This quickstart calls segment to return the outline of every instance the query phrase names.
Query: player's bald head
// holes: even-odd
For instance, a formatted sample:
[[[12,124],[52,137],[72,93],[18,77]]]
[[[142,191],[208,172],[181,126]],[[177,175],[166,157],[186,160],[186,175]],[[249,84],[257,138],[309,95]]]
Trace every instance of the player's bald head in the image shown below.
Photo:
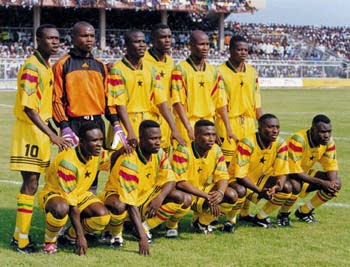
[[[206,37],[207,39],[208,37],[208,36],[204,31],[200,30],[195,30],[191,33],[190,38],[190,44],[196,44],[198,41],[199,40]]]
[[[81,21],[76,23],[75,23],[72,30],[72,34],[73,36],[81,32],[82,28],[87,27],[89,27],[93,29],[95,28],[89,23],[85,21]]]

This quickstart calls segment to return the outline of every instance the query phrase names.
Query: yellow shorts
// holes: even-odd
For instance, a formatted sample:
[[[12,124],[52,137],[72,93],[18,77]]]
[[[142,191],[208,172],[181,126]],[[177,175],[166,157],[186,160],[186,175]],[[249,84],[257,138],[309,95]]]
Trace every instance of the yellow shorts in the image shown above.
[[[310,184],[306,182],[302,182],[302,187],[301,191],[298,195],[298,197],[303,198],[305,198],[306,197],[308,193],[307,190],[310,185]],[[318,170],[310,169],[307,174],[313,177],[317,174]]]
[[[258,194],[251,190],[247,188],[246,198],[252,202],[256,204],[257,204],[260,199],[258,198]],[[264,175],[260,177],[256,183],[256,185],[261,191],[264,188],[266,183],[271,177],[270,175]]]
[[[159,195],[161,191],[161,187],[160,186],[156,186],[156,187],[152,193],[149,196],[144,203],[139,206],[139,208],[142,220],[143,222],[146,218],[146,215],[147,209],[151,201]],[[106,199],[112,195],[118,195],[118,192],[116,191],[107,191],[103,190],[98,196],[100,200],[101,199],[104,203],[106,200]]]
[[[81,212],[90,205],[94,203],[102,203],[102,201],[95,195],[91,192],[87,191],[82,194],[79,197],[77,206],[79,211]],[[59,197],[65,199],[64,195],[63,194],[59,192],[55,192],[48,190],[43,189],[45,190],[40,191],[38,195],[39,207],[43,210],[41,211],[45,212],[45,208],[48,201],[53,198],[55,197]]]
[[[152,120],[158,123],[160,123],[158,115],[154,113],[148,112],[141,112],[139,113],[128,113],[128,116],[133,129],[135,134],[137,138],[138,141],[139,139],[139,127],[142,121],[147,120]],[[112,146],[114,136],[113,127],[109,124],[106,141],[106,147],[107,149],[111,149],[111,144]],[[124,131],[127,136],[127,132],[123,124],[122,126]],[[116,148],[118,149],[122,146],[120,146]]]
[[[18,171],[26,171],[40,173],[44,173],[50,162],[50,140],[48,136],[44,133],[36,126],[20,120],[16,120],[14,126],[13,131],[13,135],[11,151],[10,164],[10,169]]]
[[[192,210],[200,214],[203,213],[203,206],[206,199],[197,196],[193,196],[193,198],[191,206],[191,210]],[[203,191],[207,193],[210,192],[215,185],[216,184],[210,184],[201,189]]]
[[[254,134],[255,130],[255,119],[247,117],[240,116],[238,117],[230,118],[229,121],[233,132],[238,139]],[[226,129],[222,120],[219,116],[215,122],[216,129],[219,136],[223,140],[221,147],[226,162],[230,162],[233,154],[236,148],[236,143],[231,139],[231,145],[228,141],[226,137]]]
[[[171,139],[170,141],[171,134],[171,130],[167,122],[164,118],[160,116],[159,118],[159,122],[161,127],[161,132],[162,136],[161,143],[161,147],[166,150],[168,150],[171,146]]]

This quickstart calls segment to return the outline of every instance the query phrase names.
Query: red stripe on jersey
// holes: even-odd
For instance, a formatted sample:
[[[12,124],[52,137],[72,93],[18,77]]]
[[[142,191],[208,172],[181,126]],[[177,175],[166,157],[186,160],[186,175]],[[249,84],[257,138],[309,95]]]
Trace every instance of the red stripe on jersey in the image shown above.
[[[123,80],[121,79],[110,79],[110,78],[107,80],[108,84],[109,84],[113,86],[119,85],[123,84]]]
[[[172,78],[170,79],[177,81],[182,80],[182,75],[180,74],[172,74]]]
[[[281,147],[278,152],[279,153],[283,152],[288,150],[288,148],[286,144],[285,146]]]
[[[173,160],[178,163],[182,163],[187,162],[187,159],[183,157],[177,155],[173,155]]]
[[[211,94],[212,97],[218,89],[218,81],[215,85],[215,86],[212,91]]]
[[[332,145],[334,146],[329,147],[327,150],[328,151],[326,152],[333,151],[337,148],[335,148],[335,144]]]
[[[121,171],[120,169],[119,174],[124,180],[129,181],[135,181],[137,184],[139,181],[139,180],[137,176],[135,175],[129,174],[125,172],[122,169]]]
[[[63,180],[67,182],[71,181],[76,180],[76,177],[73,175],[65,174],[64,172],[60,171],[58,171],[58,176],[62,178]]]
[[[243,148],[239,145],[238,148],[238,150],[240,154],[250,156],[251,154],[249,151]]]
[[[39,100],[41,100],[42,97],[40,91],[38,90],[36,90],[36,93]]]
[[[218,161],[221,162],[225,161],[225,159],[223,155],[219,157]]]
[[[155,94],[153,91],[150,97],[150,101],[153,101]]]
[[[302,147],[297,146],[292,143],[289,143],[289,146],[293,151],[298,152],[302,152]]]
[[[37,84],[38,80],[38,77],[36,76],[31,75],[27,73],[25,73],[21,76],[21,80],[26,80],[30,82],[36,82]]]

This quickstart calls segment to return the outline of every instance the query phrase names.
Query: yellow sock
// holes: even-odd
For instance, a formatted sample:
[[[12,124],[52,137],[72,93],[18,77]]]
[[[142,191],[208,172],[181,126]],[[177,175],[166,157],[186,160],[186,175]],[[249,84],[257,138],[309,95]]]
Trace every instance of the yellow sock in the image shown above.
[[[184,204],[179,204],[171,202],[164,204],[159,208],[159,209],[156,215],[156,216],[153,217],[145,220],[145,221],[150,228],[152,229],[156,227],[164,222],[168,220],[177,213],[178,210],[182,208],[180,207]]]
[[[224,203],[220,203],[218,206],[218,207],[220,211],[220,215],[224,215],[226,216],[232,209],[235,204],[234,204],[223,202]]]
[[[112,236],[120,236],[122,233],[124,221],[126,220],[128,213],[127,215],[127,211],[124,211],[122,214],[116,215],[112,213],[110,213],[111,218],[108,226],[108,230],[111,232]]]
[[[199,214],[199,221],[201,224],[208,225],[212,222],[218,218],[214,216],[210,213],[210,210],[206,212],[201,212],[203,213]]]
[[[181,218],[182,218],[189,212],[190,208],[190,205],[189,207],[185,209],[181,207],[177,210],[176,214],[175,214],[167,221],[166,222],[166,227],[170,229],[176,229],[178,228],[178,224]]]
[[[33,213],[34,203],[34,196],[18,193],[17,202],[17,203],[16,226],[14,236],[15,239],[18,240],[18,248],[22,248],[28,245],[29,243],[29,236],[28,238]]]
[[[298,195],[296,195],[292,194],[290,198],[285,201],[285,202],[282,206],[280,210],[280,212],[284,213],[288,213],[289,212],[291,208],[297,200],[298,199]]]
[[[238,198],[236,202],[233,205],[232,209],[226,215],[226,220],[235,223],[236,221],[236,216],[239,211],[243,206],[244,200],[245,202],[245,197],[241,198]]]
[[[303,205],[302,205],[300,209],[302,213],[308,213],[313,209],[318,207],[334,198],[336,196],[331,196],[326,194],[323,190],[320,190],[316,192],[316,193],[312,198]]]
[[[52,243],[56,242],[59,232],[63,227],[66,223],[68,219],[68,215],[61,219],[58,219],[53,216],[51,212],[47,213],[46,214],[46,218],[45,237],[44,242],[47,243]]]
[[[244,217],[249,215],[250,201],[247,199],[245,199],[243,206],[240,211],[241,216]]]
[[[280,207],[285,203],[287,199],[289,199],[292,194],[293,193],[284,193],[280,192],[276,194],[273,197],[265,203],[261,210],[258,214],[258,218],[265,218]]]
[[[108,224],[110,220],[110,216],[108,213],[107,215],[99,216],[92,217],[83,219],[82,224],[84,231],[85,235],[87,233],[92,233],[96,232],[103,231]]]

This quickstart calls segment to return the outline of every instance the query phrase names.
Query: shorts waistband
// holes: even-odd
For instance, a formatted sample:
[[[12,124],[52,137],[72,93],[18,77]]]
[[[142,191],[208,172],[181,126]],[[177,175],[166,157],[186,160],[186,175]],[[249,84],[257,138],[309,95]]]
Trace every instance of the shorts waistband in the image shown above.
[[[101,119],[101,115],[86,115],[88,116],[74,117],[70,117],[69,120],[83,120],[92,121]]]

